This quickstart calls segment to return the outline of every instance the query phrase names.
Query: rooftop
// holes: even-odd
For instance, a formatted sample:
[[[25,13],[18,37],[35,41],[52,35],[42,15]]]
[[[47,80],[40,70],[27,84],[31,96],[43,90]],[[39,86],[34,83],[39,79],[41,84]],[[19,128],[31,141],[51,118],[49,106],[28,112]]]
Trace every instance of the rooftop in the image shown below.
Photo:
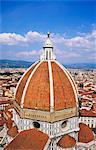
[[[62,148],[71,148],[75,146],[76,142],[76,140],[72,137],[70,135],[66,135],[64,136],[58,141],[57,145],[61,147]]]
[[[6,146],[4,150],[8,150],[13,149],[18,150],[16,149],[21,150],[29,150],[27,149],[34,150],[43,150],[49,138],[48,135],[42,132],[37,130],[38,129],[32,129],[28,130],[22,131],[13,139],[13,141]]]
[[[84,143],[88,143],[94,140],[94,137],[92,129],[87,126],[86,124],[82,123],[79,124],[80,129],[78,134],[78,138],[79,142]]]
[[[13,138],[18,134],[18,130],[17,126],[12,126],[7,132],[8,135]]]

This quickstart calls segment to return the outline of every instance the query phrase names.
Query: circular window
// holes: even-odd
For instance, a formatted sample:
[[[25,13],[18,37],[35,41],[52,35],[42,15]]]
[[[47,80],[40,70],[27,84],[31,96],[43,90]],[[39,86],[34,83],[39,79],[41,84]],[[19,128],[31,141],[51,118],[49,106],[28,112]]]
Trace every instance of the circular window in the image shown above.
[[[33,122],[33,126],[36,128],[40,128],[40,124],[37,122]]]
[[[62,122],[61,127],[64,128],[67,126],[67,121],[63,121],[65,122]]]

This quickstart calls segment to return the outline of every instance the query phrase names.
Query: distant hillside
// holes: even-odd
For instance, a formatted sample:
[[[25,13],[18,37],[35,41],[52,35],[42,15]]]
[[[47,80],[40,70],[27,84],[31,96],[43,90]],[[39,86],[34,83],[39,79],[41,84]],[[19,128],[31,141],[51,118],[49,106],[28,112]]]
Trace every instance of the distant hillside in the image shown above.
[[[35,62],[20,61],[15,60],[17,61],[14,60],[0,60],[0,68],[27,68]],[[94,63],[77,63],[73,64],[69,63],[71,64],[64,64],[65,67],[75,69],[96,69],[96,64]]]
[[[68,68],[77,69],[96,69],[96,63],[77,63],[75,64],[65,64],[64,66]]]
[[[0,68],[27,68],[32,64],[34,63],[31,62],[23,61],[19,61],[15,60],[17,61],[13,60],[0,60]]]

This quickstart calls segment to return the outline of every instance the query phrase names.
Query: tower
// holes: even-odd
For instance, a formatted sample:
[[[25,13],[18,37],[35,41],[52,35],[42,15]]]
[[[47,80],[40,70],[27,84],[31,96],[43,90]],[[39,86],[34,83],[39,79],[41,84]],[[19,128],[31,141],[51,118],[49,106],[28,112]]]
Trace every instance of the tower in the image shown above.
[[[50,33],[48,32],[47,34],[47,38],[43,47],[43,53],[40,57],[41,60],[52,60],[56,59],[55,55],[53,53],[53,45],[50,39]]]
[[[19,131],[26,130],[32,128],[36,128],[41,131],[49,135],[50,140],[49,149],[58,150],[62,144],[60,144],[60,140],[65,140],[65,134],[71,141],[72,139],[70,138],[75,138],[72,140],[77,140],[77,133],[75,133],[79,130],[78,113],[78,106],[77,89],[75,85],[74,81],[72,77],[65,67],[58,62],[53,52],[53,45],[50,39],[50,35],[48,32],[47,37],[47,38],[43,47],[43,53],[40,57],[40,60],[34,63],[24,74],[20,80],[17,86],[15,97],[13,118],[19,129]]]

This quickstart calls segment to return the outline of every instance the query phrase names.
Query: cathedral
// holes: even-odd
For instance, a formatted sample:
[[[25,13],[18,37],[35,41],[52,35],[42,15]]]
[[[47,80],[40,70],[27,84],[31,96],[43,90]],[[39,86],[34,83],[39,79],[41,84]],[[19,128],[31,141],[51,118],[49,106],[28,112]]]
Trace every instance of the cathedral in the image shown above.
[[[42,55],[41,55],[39,60],[34,63],[23,75],[19,81],[16,90],[14,103],[13,116],[14,125],[16,125],[18,129],[19,134],[13,139],[8,135],[8,145],[4,148],[7,150],[14,150],[18,149],[23,150],[23,149],[34,150],[80,150],[85,150],[89,143],[89,147],[92,146],[91,148],[94,150],[94,144],[90,144],[93,142],[93,136],[89,128],[84,125],[83,123],[79,124],[78,101],[78,94],[76,86],[74,81],[67,69],[56,60],[56,56],[54,54],[54,48],[50,38],[50,33],[48,33],[43,49]],[[84,134],[85,130],[89,132],[84,138],[80,132],[80,128],[82,128]],[[79,138],[79,143],[78,141]]]

